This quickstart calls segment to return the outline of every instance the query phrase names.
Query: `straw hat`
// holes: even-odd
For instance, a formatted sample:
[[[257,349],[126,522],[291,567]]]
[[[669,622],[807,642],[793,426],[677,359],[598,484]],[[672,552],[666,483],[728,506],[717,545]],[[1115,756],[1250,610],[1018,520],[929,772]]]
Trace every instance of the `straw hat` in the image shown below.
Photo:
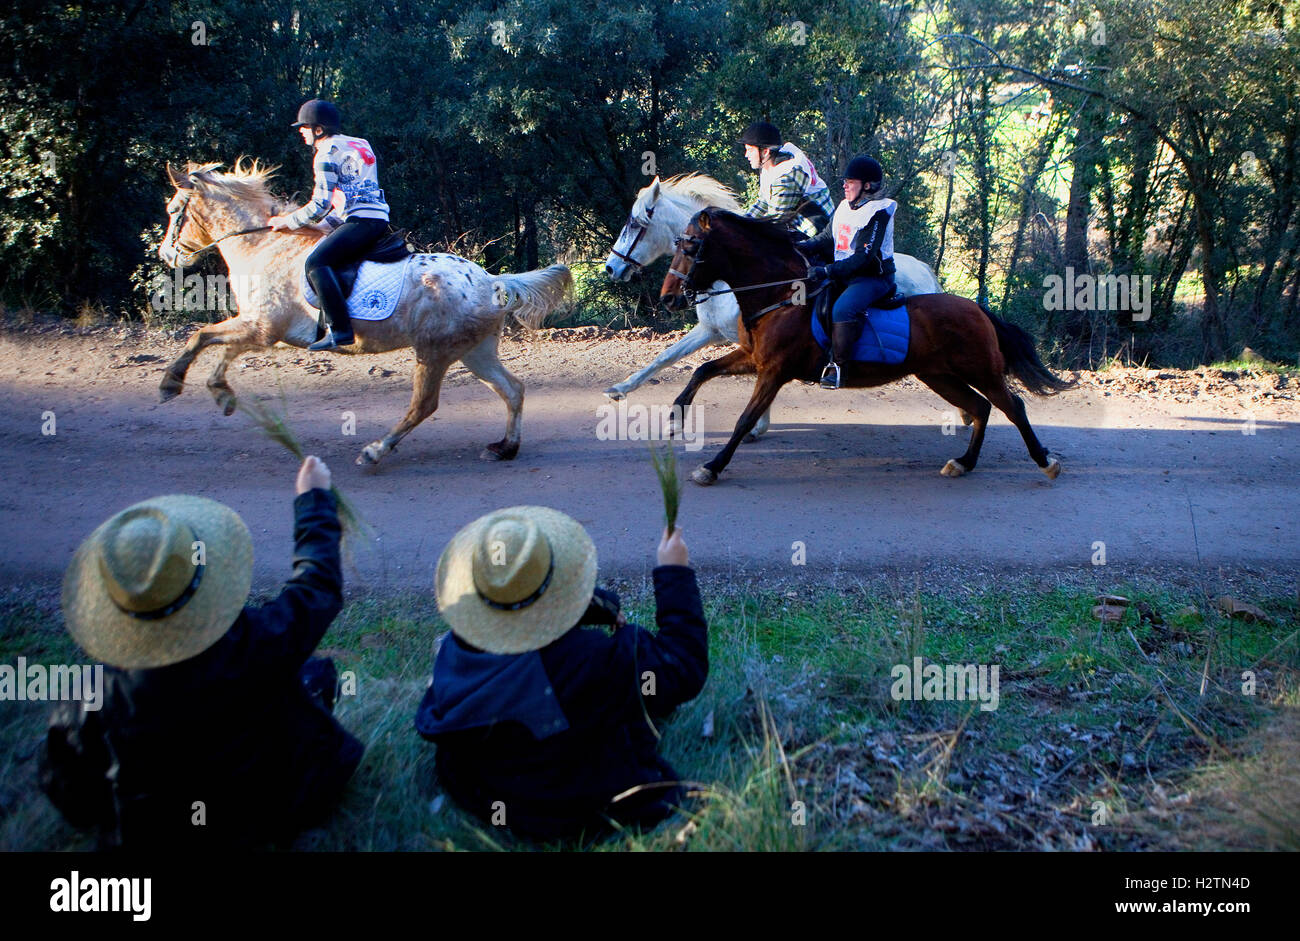
[[[97,528],[78,548],[64,576],[62,603],[67,628],[79,645],[94,658],[125,669],[161,667],[188,659],[211,647],[233,625],[249,594],[252,571],[252,539],[246,526],[234,511],[216,501],[187,494],[152,498],[121,511]]]
[[[544,507],[516,506],[489,513],[460,530],[447,545],[438,563],[436,585],[439,610],[456,635],[472,645],[490,653],[511,654],[541,649],[577,624],[590,603],[597,576],[596,549],[584,526],[564,513]]]

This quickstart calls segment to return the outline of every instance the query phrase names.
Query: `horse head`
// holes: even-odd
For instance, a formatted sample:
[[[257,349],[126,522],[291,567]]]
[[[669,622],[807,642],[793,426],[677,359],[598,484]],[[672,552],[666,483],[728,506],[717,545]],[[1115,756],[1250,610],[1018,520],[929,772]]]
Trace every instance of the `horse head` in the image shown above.
[[[170,222],[159,248],[159,256],[169,267],[182,267],[184,258],[194,254],[212,240],[203,209],[203,199],[198,182],[192,175],[195,169],[192,165],[183,172],[177,172],[168,161],[166,168],[169,179],[176,191],[167,204],[166,209]]]
[[[672,254],[675,236],[681,233],[694,213],[709,206],[735,211],[740,208],[731,189],[705,174],[687,173],[661,180],[657,177],[639,192],[628,218],[606,262],[605,272],[612,281],[626,281],[641,275],[646,267],[662,256]]]
[[[256,161],[247,164],[241,159],[230,173],[216,173],[217,164],[198,165],[191,163],[181,172],[166,164],[167,175],[176,191],[167,204],[169,224],[159,247],[159,257],[170,267],[182,267],[199,252],[212,246],[227,233],[262,223],[276,208],[277,202],[267,189],[266,182],[276,168],[260,166]]]
[[[705,209],[696,214],[686,228],[685,232],[675,240],[675,252],[661,288],[660,300],[666,310],[672,312],[678,311],[694,303],[694,293],[722,278],[711,273],[715,263],[704,256],[704,248],[715,228],[709,210]]]
[[[671,249],[673,233],[664,219],[655,220],[655,213],[659,205],[662,191],[660,179],[656,176],[652,183],[639,192],[628,217],[607,259],[605,271],[611,281],[627,281],[641,274],[647,265]]]

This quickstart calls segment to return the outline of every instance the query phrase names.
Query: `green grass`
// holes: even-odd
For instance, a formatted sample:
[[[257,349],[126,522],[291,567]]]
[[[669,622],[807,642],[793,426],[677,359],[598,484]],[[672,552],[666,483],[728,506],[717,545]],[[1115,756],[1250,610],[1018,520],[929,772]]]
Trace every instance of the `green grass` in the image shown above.
[[[1262,359],[1249,360],[1238,358],[1214,362],[1208,368],[1239,372],[1261,374],[1269,373],[1295,377],[1300,375],[1300,365],[1289,365]]]
[[[1300,814],[1295,805],[1295,717],[1300,706],[1299,604],[1295,595],[1249,598],[1269,614],[1270,624],[1226,620],[1193,591],[1156,582],[1113,587],[1134,602],[1119,623],[1099,623],[1091,591],[1025,582],[975,591],[958,587],[738,592],[721,584],[703,585],[711,640],[711,675],[703,693],[660,727],[662,753],[699,792],[693,807],[650,833],[626,833],[591,848],[598,850],[1014,849],[1295,847],[1300,841]],[[357,695],[341,699],[336,715],[368,747],[362,765],[329,826],[301,837],[295,848],[363,850],[540,849],[463,813],[437,789],[432,747],[415,734],[411,719],[428,680],[441,623],[430,595],[407,594],[353,599],[332,626],[320,647],[357,680]],[[35,787],[34,752],[47,713],[44,704],[4,703],[0,731],[0,849],[85,849],[91,842],[66,826]],[[894,701],[890,669],[918,656],[929,662],[998,664],[1000,707],[987,712],[971,701]],[[14,593],[0,602],[0,661],[78,661],[57,615],[57,600]],[[631,621],[653,624],[653,600],[646,583],[618,584]],[[1256,695],[1241,694],[1244,670],[1256,671]],[[1091,823],[1100,806],[1109,817],[1103,826]],[[1140,616],[1139,601],[1163,624]]]

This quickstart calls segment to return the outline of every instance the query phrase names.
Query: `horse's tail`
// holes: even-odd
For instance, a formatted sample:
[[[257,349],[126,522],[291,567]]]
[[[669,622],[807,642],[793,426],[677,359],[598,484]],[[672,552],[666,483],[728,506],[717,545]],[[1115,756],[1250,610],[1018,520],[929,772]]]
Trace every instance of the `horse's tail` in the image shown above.
[[[1031,393],[1042,396],[1052,395],[1075,387],[1077,380],[1064,380],[1054,374],[1040,360],[1032,338],[1025,330],[994,315],[988,307],[981,303],[980,308],[990,320],[995,328],[1000,349],[1006,361],[1006,373],[1012,375]]]
[[[544,269],[517,274],[498,275],[493,282],[494,302],[511,313],[519,323],[529,329],[537,329],[554,309],[571,298],[573,281],[569,268],[561,263]]]

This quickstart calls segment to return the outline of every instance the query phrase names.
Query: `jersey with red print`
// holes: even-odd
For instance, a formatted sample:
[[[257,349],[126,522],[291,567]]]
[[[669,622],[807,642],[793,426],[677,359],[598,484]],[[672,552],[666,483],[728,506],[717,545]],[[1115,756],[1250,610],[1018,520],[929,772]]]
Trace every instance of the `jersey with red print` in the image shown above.
[[[345,201],[343,219],[356,218],[389,220],[389,208],[378,182],[376,157],[368,142],[364,139],[337,134],[320,140],[316,145],[313,167],[315,181],[312,200],[289,216],[290,223],[296,227],[310,225],[323,219],[330,211],[332,197],[336,190],[341,192]]]

